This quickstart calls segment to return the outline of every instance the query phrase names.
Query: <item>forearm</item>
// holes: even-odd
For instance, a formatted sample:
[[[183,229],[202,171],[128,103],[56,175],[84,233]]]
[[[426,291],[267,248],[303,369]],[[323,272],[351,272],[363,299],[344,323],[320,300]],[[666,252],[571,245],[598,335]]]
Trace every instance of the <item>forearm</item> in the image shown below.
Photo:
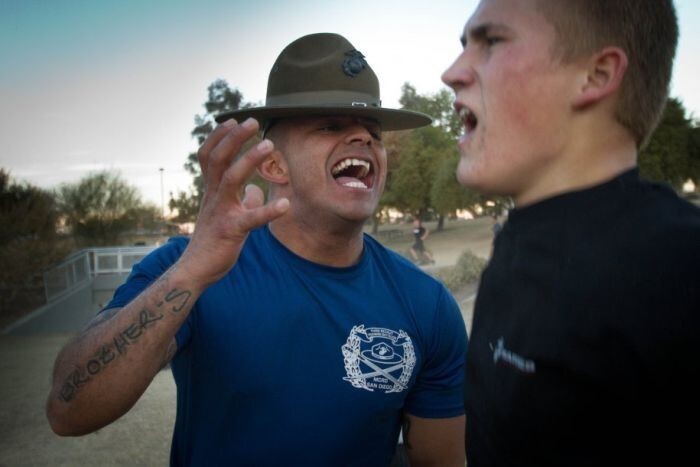
[[[464,467],[465,463],[464,435],[465,431],[465,416],[440,419],[429,419],[412,416],[407,414],[404,420],[403,429],[404,443],[411,467]]]
[[[204,288],[188,279],[183,269],[176,264],[128,305],[114,313],[107,310],[95,319],[89,328],[67,345],[58,355],[54,368],[53,383],[47,403],[47,415],[54,431],[62,435],[79,435],[89,433],[110,423],[128,411],[143,393],[157,373],[172,355],[175,334],[189,313],[194,303]]]

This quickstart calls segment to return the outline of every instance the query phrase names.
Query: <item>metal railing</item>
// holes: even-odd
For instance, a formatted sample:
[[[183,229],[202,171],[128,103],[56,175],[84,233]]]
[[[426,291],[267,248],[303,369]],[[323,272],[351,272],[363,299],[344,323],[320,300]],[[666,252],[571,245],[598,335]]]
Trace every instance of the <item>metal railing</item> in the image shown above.
[[[125,275],[131,271],[132,266],[157,247],[155,246],[140,246],[138,247],[115,247],[83,249],[73,254],[54,267],[44,272],[43,277],[47,303],[54,301],[76,289],[98,275],[108,274]]]

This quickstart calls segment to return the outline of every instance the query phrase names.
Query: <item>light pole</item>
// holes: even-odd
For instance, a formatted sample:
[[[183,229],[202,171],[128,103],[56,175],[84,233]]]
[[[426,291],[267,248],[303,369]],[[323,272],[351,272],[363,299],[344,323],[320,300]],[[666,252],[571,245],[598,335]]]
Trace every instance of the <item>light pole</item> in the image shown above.
[[[163,176],[164,168],[162,167],[160,168],[159,169],[160,175],[160,179],[161,199],[161,216],[163,220],[165,218],[164,213],[164,193]]]

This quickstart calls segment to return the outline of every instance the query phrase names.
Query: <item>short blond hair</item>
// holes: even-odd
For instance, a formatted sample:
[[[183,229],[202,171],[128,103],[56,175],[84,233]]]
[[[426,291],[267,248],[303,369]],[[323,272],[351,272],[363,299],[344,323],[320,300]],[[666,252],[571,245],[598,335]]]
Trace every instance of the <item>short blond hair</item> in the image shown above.
[[[673,0],[537,0],[539,9],[556,30],[557,38],[554,55],[564,62],[570,62],[610,46],[620,47],[627,55],[629,61],[628,68],[622,82],[615,117],[633,136],[638,148],[643,147],[658,124],[668,97],[673,65],[678,39],[678,23]]]

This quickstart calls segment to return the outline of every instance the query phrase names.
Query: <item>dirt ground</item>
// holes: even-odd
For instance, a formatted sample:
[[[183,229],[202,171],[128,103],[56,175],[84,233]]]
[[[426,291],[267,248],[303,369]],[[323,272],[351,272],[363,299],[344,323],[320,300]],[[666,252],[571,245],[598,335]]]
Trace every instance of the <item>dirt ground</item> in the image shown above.
[[[44,414],[44,403],[49,390],[53,362],[58,351],[71,335],[46,335],[23,337],[0,335],[0,467],[33,466],[168,466],[170,444],[175,414],[175,386],[170,370],[160,372],[146,392],[132,410],[113,424],[87,436],[75,438],[62,438],[52,433]],[[481,256],[487,256],[490,248],[490,227],[486,222],[469,225],[478,227],[464,230],[460,224],[448,225],[449,229],[430,237],[426,243],[433,250],[439,266],[454,263],[461,252],[467,247]],[[470,284],[455,294],[469,330],[476,285]],[[403,234],[392,246],[401,248],[410,246],[410,238]]]
[[[0,444],[0,467],[29,466],[167,466],[170,442],[175,412],[175,386],[170,371],[163,371],[157,375],[150,387],[131,411],[113,424],[95,433],[79,438],[62,438],[52,433],[44,414],[44,403],[49,390],[51,373],[54,359],[59,349],[71,336],[50,336],[24,337],[0,336]]]

